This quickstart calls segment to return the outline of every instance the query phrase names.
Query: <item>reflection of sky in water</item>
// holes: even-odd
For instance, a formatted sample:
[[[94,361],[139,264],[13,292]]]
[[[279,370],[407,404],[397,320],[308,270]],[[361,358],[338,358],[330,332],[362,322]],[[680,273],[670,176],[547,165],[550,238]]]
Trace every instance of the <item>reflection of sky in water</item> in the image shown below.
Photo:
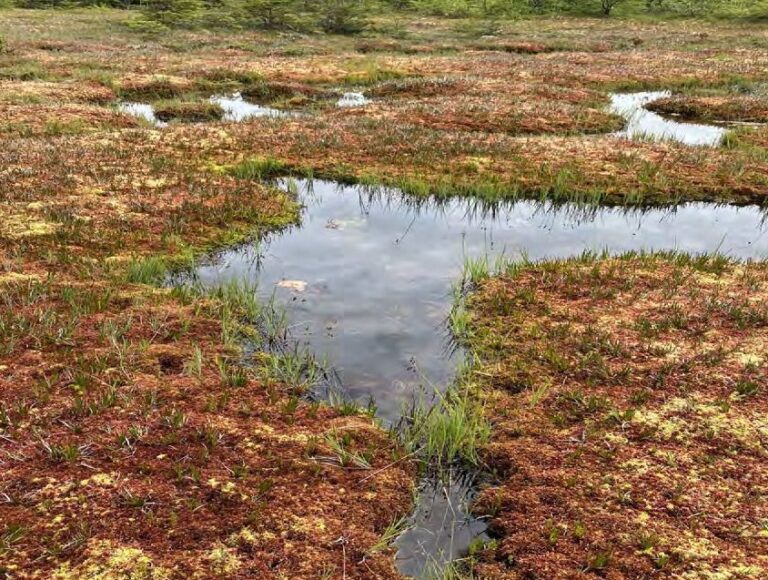
[[[290,116],[292,113],[250,103],[244,100],[239,93],[228,96],[215,96],[210,98],[211,103],[219,105],[224,111],[223,120],[237,122],[259,117],[281,117]],[[118,110],[127,114],[144,119],[157,127],[164,127],[168,124],[159,120],[156,116],[153,105],[145,103],[122,102],[117,105]]]
[[[239,92],[229,96],[217,96],[211,97],[210,101],[215,104],[219,105],[224,111],[223,121],[243,121],[251,118],[262,117],[282,117],[290,115],[287,112],[272,108],[250,103],[244,100]]]
[[[664,249],[705,252],[717,250],[743,259],[768,255],[768,240],[759,209],[691,203],[673,210],[654,210],[643,213],[604,208],[597,210],[523,202],[486,211],[477,202],[458,200],[416,207],[393,192],[391,196],[367,194],[363,189],[316,181],[311,189],[302,188],[305,207],[301,226],[254,245],[223,253],[197,271],[203,282],[245,278],[258,282],[265,297],[275,292],[288,307],[294,332],[336,368],[349,394],[362,400],[374,395],[383,419],[396,420],[402,406],[424,382],[418,372],[439,386],[452,380],[458,356],[447,357],[444,321],[451,304],[451,286],[460,276],[464,257],[499,256],[537,258],[575,256],[586,250]],[[446,486],[426,484],[411,520],[415,526],[398,539],[398,567],[404,574],[418,575],[429,565],[440,567],[464,553],[472,539],[485,532],[485,524],[469,516],[466,506],[470,487],[458,481]]]
[[[627,118],[627,126],[621,134],[630,138],[639,137],[648,137],[659,140],[674,140],[689,145],[719,145],[727,129],[717,126],[678,122],[665,118],[644,108],[648,103],[671,95],[667,90],[656,92],[645,92],[625,94],[612,94],[611,99],[610,111]]]
[[[420,491],[415,511],[412,515],[412,522],[416,524],[399,537],[394,544],[397,548],[397,565],[400,572],[407,576],[416,576],[441,577],[434,574],[424,574],[425,570],[435,573],[451,561],[464,556],[472,540],[484,534],[487,528],[485,522],[469,515],[469,507],[473,494],[471,481],[458,480],[448,481],[446,485],[436,481],[428,481]]]
[[[165,122],[161,121],[156,117],[154,109],[152,105],[143,103],[124,102],[118,104],[117,107],[119,111],[132,116],[140,118],[157,127],[163,127],[167,125]]]
[[[364,106],[371,102],[361,93],[349,92],[343,94],[341,98],[336,103],[338,107],[355,107]]]
[[[526,255],[532,258],[572,256],[587,250],[677,249],[692,252],[716,251],[739,257],[759,257],[768,254],[768,237],[764,236],[761,212],[755,208],[691,204],[668,210],[626,213],[620,209],[580,210],[572,206],[556,208],[527,201],[496,209],[495,215],[484,215],[477,204],[462,200],[452,200],[441,206],[410,206],[397,197],[368,196],[359,189],[315,181],[314,191],[303,193],[305,209],[301,226],[256,244],[223,253],[198,272],[204,282],[235,278],[257,279],[264,296],[274,292],[287,303],[296,337],[308,340],[315,351],[333,364],[351,395],[364,399],[373,394],[383,418],[396,419],[401,405],[422,381],[416,368],[434,384],[446,384],[454,373],[454,364],[445,360],[446,335],[442,323],[451,305],[451,286],[461,274],[464,256]],[[277,286],[280,281],[306,281],[305,292]]]

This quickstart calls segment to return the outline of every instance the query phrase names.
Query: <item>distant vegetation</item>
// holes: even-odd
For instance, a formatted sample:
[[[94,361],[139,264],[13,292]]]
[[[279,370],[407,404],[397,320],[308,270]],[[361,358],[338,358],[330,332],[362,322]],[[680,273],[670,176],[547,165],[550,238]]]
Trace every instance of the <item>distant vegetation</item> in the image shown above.
[[[195,26],[269,29],[306,32],[319,30],[336,34],[355,34],[365,30],[374,16],[396,12],[455,18],[481,18],[489,20],[529,17],[548,14],[638,17],[643,18],[662,18],[691,17],[768,19],[768,0],[105,0],[11,0],[16,6],[24,8],[40,8],[84,6],[107,6],[139,10],[143,13],[135,22],[135,26],[149,31],[162,30],[168,27],[191,27]]]

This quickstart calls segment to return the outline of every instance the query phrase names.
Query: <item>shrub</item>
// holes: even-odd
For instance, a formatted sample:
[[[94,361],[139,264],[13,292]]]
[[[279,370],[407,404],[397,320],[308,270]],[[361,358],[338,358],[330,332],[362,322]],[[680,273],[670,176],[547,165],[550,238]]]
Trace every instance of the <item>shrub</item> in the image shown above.
[[[145,6],[144,13],[148,19],[169,27],[175,27],[188,25],[198,19],[204,6],[202,0],[149,0]]]
[[[713,11],[718,4],[724,4],[715,0],[669,0],[664,4],[664,8],[690,16],[699,15],[703,15]]]
[[[319,18],[319,24],[324,32],[336,34],[355,34],[365,30],[366,24],[364,17],[364,7],[359,0],[319,0],[317,3],[317,10]]]
[[[125,22],[126,27],[133,31],[150,35],[157,35],[168,30],[169,27],[155,20],[150,19],[145,16],[138,16]]]
[[[292,29],[297,28],[298,21],[297,16],[299,9],[296,0],[246,0],[241,6],[244,20],[258,27],[270,29]]]

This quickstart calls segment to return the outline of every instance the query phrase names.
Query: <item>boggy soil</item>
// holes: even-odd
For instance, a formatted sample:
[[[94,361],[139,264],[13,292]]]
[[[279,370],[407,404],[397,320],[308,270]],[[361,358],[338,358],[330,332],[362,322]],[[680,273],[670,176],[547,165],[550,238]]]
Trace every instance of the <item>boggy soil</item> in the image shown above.
[[[364,38],[184,31],[148,37],[127,28],[130,11],[0,11],[0,27],[9,47],[0,57],[0,523],[0,574],[28,577],[151,576],[393,577],[392,553],[378,541],[386,526],[410,510],[414,470],[391,439],[358,409],[311,404],[279,375],[269,355],[243,365],[238,339],[241,306],[222,297],[173,292],[159,285],[170,267],[188,264],[203,251],[248,239],[296,220],[294,201],[256,181],[234,177],[227,167],[257,156],[256,167],[290,169],[369,183],[399,184],[412,193],[493,197],[531,196],[619,203],[669,203],[682,199],[762,203],[768,190],[768,131],[763,127],[742,129],[720,149],[697,149],[676,144],[622,141],[611,135],[622,123],[604,110],[611,90],[740,86],[751,92],[766,76],[765,28],[692,22],[650,25],[594,19],[507,23],[491,34],[470,22],[415,19],[397,25],[383,20]],[[583,385],[585,402],[557,403],[579,446],[548,431],[566,429],[533,416],[558,401],[556,380],[539,408],[508,402],[514,426],[499,420],[498,450],[488,461],[517,479],[540,477],[522,468],[532,453],[547,466],[564,448],[578,465],[557,464],[553,477],[570,468],[577,482],[567,493],[629,507],[631,518],[575,495],[569,509],[555,478],[541,497],[523,485],[502,486],[494,527],[505,538],[483,565],[491,575],[529,569],[534,571],[591,568],[699,570],[701,566],[758,566],[761,544],[759,451],[747,428],[762,406],[764,369],[726,359],[713,364],[706,389],[650,390],[647,413],[633,415],[643,438],[611,426],[606,444],[593,442],[591,428],[578,430],[580,408],[591,408],[592,383]],[[234,90],[303,115],[241,123],[178,123],[159,130],[116,110],[119,99],[192,106]],[[756,330],[751,306],[715,307],[705,325],[691,305],[692,329],[724,347]],[[730,265],[716,282],[695,270],[687,300],[713,292],[723,281],[743,300],[747,277]],[[671,455],[650,453],[643,437],[662,437],[658,447],[676,453],[702,473],[691,498],[678,491],[688,470],[673,468]],[[629,551],[644,512],[659,537],[646,555]],[[333,91],[364,90],[374,101],[364,108],[335,109]],[[629,364],[635,392],[661,354]],[[603,482],[600,461],[632,461],[637,452],[638,469],[615,468],[615,478]],[[494,393],[519,399],[507,387],[517,371],[513,364]],[[609,399],[625,413],[631,389],[622,388]],[[521,282],[502,279],[481,290],[489,296]],[[524,443],[528,429],[542,429],[542,448]],[[716,422],[711,441],[699,432],[700,418]],[[530,526],[516,526],[519,506],[530,506]],[[672,364],[668,380],[677,385],[688,366]],[[538,541],[542,520],[552,519],[551,540]],[[669,283],[638,270],[637,284]],[[682,413],[694,427],[669,428]],[[597,316],[599,311],[578,309],[561,316]],[[739,311],[745,316],[745,329],[733,322]],[[526,503],[507,499],[528,492]],[[697,444],[682,448],[677,435]],[[733,427],[720,414],[737,417]],[[626,498],[626,484],[639,486]]]
[[[489,517],[492,539],[479,554],[475,570],[480,578],[569,578],[587,574],[613,578],[667,577],[696,578],[762,578],[768,569],[768,468],[768,367],[765,359],[768,336],[768,268],[763,264],[739,264],[715,257],[703,259],[664,255],[629,255],[617,258],[556,261],[516,268],[479,286],[469,303],[473,317],[470,343],[483,362],[476,375],[494,433],[483,458],[498,481],[482,491],[473,509]]]
[[[382,18],[363,39],[250,32],[212,33],[176,30],[157,37],[138,36],[125,25],[130,13],[65,12],[54,25],[33,11],[4,11],[0,17],[10,50],[0,57],[2,135],[46,138],[73,133],[82,135],[127,129],[141,123],[110,107],[117,99],[190,103],[237,90],[261,103],[303,113],[283,120],[259,119],[243,124],[208,123],[164,129],[165,133],[189,132],[209,146],[204,152],[225,164],[244,154],[275,158],[290,168],[334,178],[399,185],[414,193],[467,194],[495,198],[523,196],[596,201],[614,204],[665,204],[687,199],[762,204],[768,187],[765,126],[739,128],[721,148],[696,148],[678,144],[619,140],[613,134],[624,122],[605,110],[610,91],[670,89],[685,97],[707,91],[720,91],[718,110],[763,110],[767,37],[764,27],[742,24],[686,22],[648,24],[608,20],[572,19],[502,23],[490,33],[471,22],[416,19],[400,22],[396,40],[389,34],[393,23]],[[336,109],[334,93],[361,90],[373,99],[368,106]],[[725,120],[744,116],[724,113]]]
[[[410,509],[413,472],[407,461],[399,462],[399,447],[361,410],[308,403],[304,392],[272,370],[269,356],[243,361],[240,349],[242,308],[233,300],[159,287],[169,267],[188,263],[201,251],[244,240],[296,221],[297,207],[286,194],[251,181],[242,181],[208,169],[200,158],[201,136],[165,138],[154,132],[109,131],[38,139],[6,137],[2,150],[0,235],[0,577],[309,577],[393,577],[392,554],[386,545],[374,550],[385,527]]]

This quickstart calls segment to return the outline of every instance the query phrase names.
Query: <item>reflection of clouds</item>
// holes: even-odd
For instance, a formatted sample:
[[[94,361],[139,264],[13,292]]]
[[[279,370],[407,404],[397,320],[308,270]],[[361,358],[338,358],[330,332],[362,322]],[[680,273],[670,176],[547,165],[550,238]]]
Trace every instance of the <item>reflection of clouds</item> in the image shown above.
[[[329,229],[349,230],[347,229],[363,229],[367,223],[365,219],[361,217],[350,217],[352,218],[347,218],[331,219],[334,227]]]
[[[215,96],[210,98],[210,102],[221,107],[224,112],[223,120],[228,121],[240,122],[253,118],[263,117],[278,118],[296,115],[293,113],[246,102],[238,92],[230,96]],[[124,102],[117,105],[118,111],[143,119],[157,127],[164,127],[168,124],[159,120],[152,105],[144,103]]]
[[[281,117],[291,116],[291,113],[268,107],[261,106],[245,101],[239,93],[235,93],[230,96],[217,96],[211,97],[210,102],[219,106],[224,110],[223,120],[228,121],[244,121],[251,118],[266,117],[276,118]]]
[[[627,125],[621,134],[630,138],[650,138],[660,140],[674,140],[689,145],[719,145],[726,131],[724,128],[710,125],[677,122],[663,117],[644,108],[651,102],[669,96],[670,91],[659,91],[655,92],[644,92],[625,94],[612,94],[609,110],[624,117],[627,121]]]
[[[407,198],[395,190],[339,186],[334,183],[297,181],[301,201],[306,203],[301,226],[287,229],[255,243],[213,255],[196,272],[204,283],[212,284],[237,278],[257,284],[265,301],[277,290],[279,302],[287,303],[291,321],[313,329],[307,341],[318,352],[329,356],[351,394],[364,400],[371,394],[375,395],[383,418],[396,420],[407,393],[392,389],[392,381],[404,378],[400,363],[414,355],[424,375],[440,384],[452,377],[455,362],[442,357],[449,349],[443,324],[452,300],[451,287],[459,278],[465,257],[487,256],[491,265],[499,254],[512,259],[525,255],[531,259],[575,256],[588,251],[669,250],[700,252],[719,250],[738,258],[759,257],[768,254],[768,238],[763,213],[756,207],[739,208],[700,203],[662,209],[623,209],[525,201],[493,204],[463,199],[437,200]],[[280,280],[308,281],[307,289],[298,296],[289,288],[274,288]],[[365,227],[327,228],[330,219],[357,226],[365,222]],[[329,320],[338,321],[331,333],[324,330]],[[378,377],[360,382],[360,376]],[[307,204],[307,190],[312,192]]]
[[[140,118],[157,127],[164,127],[168,124],[159,120],[156,116],[154,109],[151,104],[129,102],[118,103],[117,108],[119,111],[132,116]]]
[[[209,285],[235,278],[257,283],[267,300],[279,281],[308,281],[305,292],[297,299],[291,288],[281,288],[278,303],[286,300],[294,339],[308,344],[319,357],[329,361],[333,386],[364,404],[373,395],[383,420],[396,423],[405,405],[424,391],[428,403],[433,387],[442,388],[453,378],[461,352],[450,358],[452,347],[444,322],[452,301],[451,286],[460,275],[464,257],[488,256],[491,265],[496,256],[564,257],[580,255],[585,250],[676,249],[698,251],[722,250],[742,259],[768,254],[764,215],[758,207],[740,208],[699,203],[654,210],[591,207],[525,201],[493,204],[474,200],[436,200],[407,198],[395,190],[346,187],[323,181],[298,182],[305,208],[302,225],[270,235],[260,242],[212,255],[197,272]],[[486,528],[468,515],[465,506],[472,484],[456,480],[445,487],[430,485],[421,490],[414,528],[399,539],[398,563],[402,572],[418,574],[430,558],[452,559]],[[351,227],[327,228],[329,220],[352,224],[365,223],[365,228]]]
[[[473,517],[468,508],[474,495],[472,478],[466,476],[462,477],[454,476],[447,482],[427,480],[420,490],[415,510],[410,519],[411,528],[405,531],[395,542],[398,549],[397,556],[397,563],[399,571],[407,576],[422,577],[428,565],[441,568],[458,557],[465,556],[463,552],[474,538],[483,535],[487,528],[484,522]]]

